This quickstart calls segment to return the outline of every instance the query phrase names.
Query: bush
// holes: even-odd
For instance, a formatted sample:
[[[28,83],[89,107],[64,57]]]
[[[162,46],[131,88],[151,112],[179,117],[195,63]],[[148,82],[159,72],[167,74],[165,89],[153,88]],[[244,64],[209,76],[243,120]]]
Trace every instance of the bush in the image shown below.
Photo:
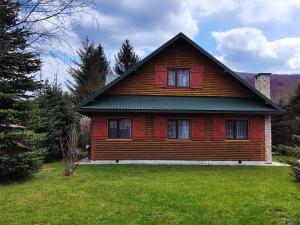
[[[296,178],[297,181],[300,182],[300,164],[299,162],[297,163],[291,163],[291,168],[293,173],[291,175]]]
[[[280,145],[276,145],[278,146],[273,146],[272,148],[273,152],[278,154],[281,155],[288,156],[292,156],[300,158],[300,146],[292,146]]]

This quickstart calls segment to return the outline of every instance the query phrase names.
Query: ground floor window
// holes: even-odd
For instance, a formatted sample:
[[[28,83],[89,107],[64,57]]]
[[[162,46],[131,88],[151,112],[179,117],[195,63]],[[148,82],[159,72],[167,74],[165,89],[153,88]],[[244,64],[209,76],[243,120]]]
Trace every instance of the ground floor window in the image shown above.
[[[226,120],[225,126],[226,130],[226,139],[231,140],[247,140],[248,138],[248,120]]]
[[[108,120],[108,135],[109,139],[130,139],[131,137],[131,119],[125,118],[120,118],[116,119],[114,118]]]
[[[168,120],[168,138],[171,139],[189,139],[190,137],[190,120],[184,119],[172,119]]]

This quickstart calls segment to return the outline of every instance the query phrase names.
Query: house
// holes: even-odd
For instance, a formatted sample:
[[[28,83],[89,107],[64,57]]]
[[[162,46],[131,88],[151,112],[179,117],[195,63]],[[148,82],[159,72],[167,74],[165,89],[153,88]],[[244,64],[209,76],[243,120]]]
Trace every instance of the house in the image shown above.
[[[183,34],[179,33],[127,72],[116,79],[94,94],[76,107],[77,111],[92,118],[92,130],[90,160],[97,160],[159,160],[188,160],[233,161],[241,163],[245,161],[264,161],[268,163],[272,163],[271,140],[271,114],[281,114],[281,109],[270,100],[270,74],[258,74],[256,78],[256,89]]]

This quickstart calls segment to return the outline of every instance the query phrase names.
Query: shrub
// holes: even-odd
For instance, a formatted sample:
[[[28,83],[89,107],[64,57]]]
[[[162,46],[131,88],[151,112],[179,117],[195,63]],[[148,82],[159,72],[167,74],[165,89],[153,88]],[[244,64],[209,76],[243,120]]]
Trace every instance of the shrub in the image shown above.
[[[276,145],[278,146],[273,146],[272,148],[274,153],[276,153],[280,155],[288,156],[292,156],[300,158],[300,146],[292,146],[280,145]]]
[[[79,129],[77,129],[75,125],[73,125],[68,129],[66,137],[60,139],[61,149],[63,157],[64,167],[64,175],[67,176],[73,176],[75,170],[79,164],[79,162],[82,157],[82,152],[80,148],[78,148],[78,143],[80,134]]]
[[[297,181],[300,182],[300,163],[298,162],[296,163],[289,163],[291,164],[291,168],[293,173],[291,175],[296,178]]]

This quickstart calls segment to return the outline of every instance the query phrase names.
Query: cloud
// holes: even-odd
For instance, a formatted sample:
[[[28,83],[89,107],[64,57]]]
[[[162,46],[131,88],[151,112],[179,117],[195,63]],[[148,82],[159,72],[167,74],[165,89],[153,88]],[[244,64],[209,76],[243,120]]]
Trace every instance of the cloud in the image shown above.
[[[125,38],[130,40],[139,56],[143,58],[162,44],[178,33],[183,32],[195,41],[200,35],[207,36],[201,29],[202,24],[207,32],[211,31],[210,25],[215,29],[223,30],[225,26],[249,26],[267,24],[268,28],[275,27],[279,24],[295,23],[295,15],[300,6],[300,0],[275,1],[271,0],[221,0],[217,1],[205,0],[149,0],[145,1],[139,0],[103,0],[94,7],[86,7],[84,12],[79,12],[63,17],[58,21],[51,21],[43,26],[49,26],[62,23],[66,24],[69,29],[58,34],[64,41],[54,41],[47,45],[50,49],[45,48],[45,52],[51,52],[59,55],[58,59],[66,65],[76,56],[75,50],[81,46],[81,40],[87,36],[97,44],[102,43],[112,67],[114,62],[114,57]],[[220,54],[220,58],[236,68],[244,70],[265,70],[269,69],[281,71],[298,70],[299,54],[293,50],[298,42],[298,38],[284,38],[273,41],[268,40],[260,30],[253,28],[232,29],[225,32],[214,32],[213,37],[217,42]],[[56,71],[56,67],[44,69],[44,73],[50,73],[49,77]],[[49,61],[47,53],[44,57]],[[61,55],[65,55],[65,59],[61,59]],[[66,72],[62,72],[63,76],[67,76]],[[211,52],[215,49],[206,49]],[[257,63],[257,59],[263,60]]]
[[[124,39],[128,38],[137,49],[146,49],[151,50],[166,41],[179,32],[184,32],[193,39],[199,31],[197,20],[193,16],[190,6],[179,0],[168,0],[164,1],[156,0],[143,1],[133,0],[123,0],[119,1],[103,0],[99,6],[97,11],[93,11],[94,18],[98,21],[98,25],[96,29],[91,29],[96,27],[89,20],[89,18],[84,18],[80,23],[80,30],[89,31],[89,34],[94,40],[103,44],[105,49],[109,52],[114,51],[119,48]]]
[[[300,71],[300,38],[284,38],[271,41],[267,40],[262,31],[255,28],[243,27],[241,28],[232,29],[224,32],[212,32],[212,37],[217,41],[217,49],[220,54],[218,58],[233,69],[241,71],[258,72],[270,72],[291,73]]]
[[[293,13],[300,7],[300,0],[286,0],[282,1],[266,0],[248,0],[246,1],[239,1],[240,5],[239,6],[239,11],[238,15],[242,22],[250,24],[257,23],[270,22],[274,22],[274,20],[284,22],[289,21],[292,17]]]
[[[215,14],[223,14],[227,12],[231,12],[231,17],[237,17],[242,23],[246,24],[265,23],[277,21],[284,22],[290,21],[296,11],[296,10],[300,8],[300,0],[286,0],[282,1],[266,0],[225,0],[215,1],[207,0],[193,1],[185,0],[186,4],[189,5],[190,9],[200,16],[207,16]]]
[[[59,77],[63,77],[67,75],[67,71],[62,71],[64,66],[68,64],[76,55],[75,50],[81,46],[81,40],[87,36],[96,43],[101,43],[109,59],[112,61],[121,44],[125,39],[129,39],[134,46],[138,55],[143,59],[147,54],[179,32],[183,31],[193,39],[199,31],[196,19],[193,18],[190,8],[178,0],[174,1],[170,0],[162,2],[158,0],[142,1],[123,0],[121,1],[103,0],[100,5],[93,8],[88,7],[84,10],[65,17],[60,17],[58,21],[54,18],[39,26],[44,27],[51,28],[52,24],[56,24],[63,23],[68,29],[58,34],[62,40],[53,40],[44,47],[44,53],[49,53],[61,55],[70,59],[62,60],[58,58],[56,64],[60,66],[59,73],[63,74]],[[48,63],[54,64],[54,58],[46,54],[44,55],[44,66],[42,73],[47,77],[52,77],[57,71],[55,66],[49,68]]]
[[[56,57],[52,56],[47,56],[43,58],[43,64],[42,68],[40,72],[42,80],[48,79],[51,82],[53,82],[55,78],[55,75],[57,75],[57,82],[61,84],[66,91],[66,88],[64,84],[66,80],[70,80],[71,78],[67,71],[69,66],[69,65],[62,60]]]

